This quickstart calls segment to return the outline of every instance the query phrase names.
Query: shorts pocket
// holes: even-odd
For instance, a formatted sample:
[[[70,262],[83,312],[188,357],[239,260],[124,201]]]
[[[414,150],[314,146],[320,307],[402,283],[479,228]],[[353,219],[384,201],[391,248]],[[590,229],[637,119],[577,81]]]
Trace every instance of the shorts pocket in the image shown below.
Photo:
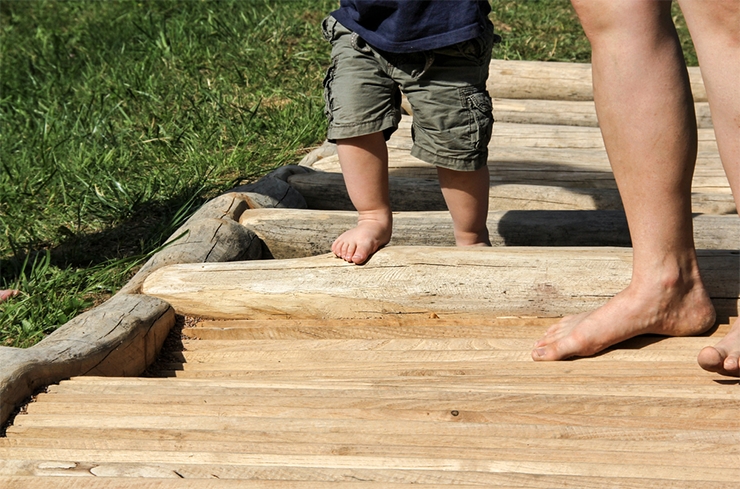
[[[463,106],[468,112],[470,142],[477,151],[486,147],[491,140],[493,122],[492,103],[490,96],[485,90],[481,90],[475,87],[465,87],[459,89]]]

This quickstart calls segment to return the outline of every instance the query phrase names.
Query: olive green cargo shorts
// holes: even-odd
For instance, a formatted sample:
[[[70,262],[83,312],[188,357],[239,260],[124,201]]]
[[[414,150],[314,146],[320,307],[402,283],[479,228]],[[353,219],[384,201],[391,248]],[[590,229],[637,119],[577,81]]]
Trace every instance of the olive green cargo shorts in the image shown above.
[[[474,171],[486,165],[493,122],[491,99],[486,88],[494,36],[492,27],[483,35],[475,39],[432,51],[400,54],[380,51],[365,43],[363,39],[329,16],[322,23],[324,37],[332,43],[332,60],[324,81],[326,112],[329,121],[328,138],[331,142],[383,131],[386,141],[396,129],[401,118],[401,92],[405,93],[413,111],[412,139],[413,143],[411,154],[424,161],[440,167],[461,171]]]

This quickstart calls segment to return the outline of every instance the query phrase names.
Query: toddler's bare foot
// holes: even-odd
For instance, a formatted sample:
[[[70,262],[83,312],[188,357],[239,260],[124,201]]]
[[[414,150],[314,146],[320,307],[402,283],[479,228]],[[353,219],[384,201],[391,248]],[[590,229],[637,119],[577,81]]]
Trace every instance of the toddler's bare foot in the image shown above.
[[[630,286],[601,307],[591,312],[566,317],[548,329],[544,337],[536,342],[531,356],[535,360],[560,360],[575,356],[588,356],[599,352],[612,345],[641,334],[657,334],[673,336],[688,336],[702,333],[713,325],[715,318],[714,309],[706,291],[700,283],[683,294],[675,288],[669,291],[665,289],[650,293]],[[739,350],[737,337],[735,343],[735,351]]]
[[[332,245],[332,252],[338,257],[343,259],[348,262],[356,264],[361,264],[367,261],[372,254],[390,241],[392,229],[392,222],[390,218],[366,218],[361,216],[356,227],[347,231],[338,237]]]
[[[740,319],[737,319],[728,334],[718,343],[713,347],[706,347],[702,349],[698,356],[698,362],[701,367],[708,371],[730,376],[740,377]]]
[[[18,295],[19,291],[17,290],[0,290],[0,302],[2,302],[8,299],[17,295]]]

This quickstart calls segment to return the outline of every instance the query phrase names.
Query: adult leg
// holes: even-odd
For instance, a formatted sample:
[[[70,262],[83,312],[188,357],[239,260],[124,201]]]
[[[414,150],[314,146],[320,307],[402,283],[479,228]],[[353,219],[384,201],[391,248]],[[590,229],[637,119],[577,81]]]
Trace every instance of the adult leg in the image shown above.
[[[490,246],[489,234],[486,223],[488,211],[490,179],[487,164],[479,169],[471,172],[458,171],[437,167],[440,186],[453,220],[454,233],[457,246]]]
[[[635,0],[572,0],[592,47],[594,97],[602,133],[627,216],[633,245],[633,272],[629,286],[599,309],[576,316],[567,317],[549,329],[545,336],[535,344],[532,356],[534,360],[555,360],[593,354],[611,345],[640,334],[691,335],[703,332],[714,323],[714,310],[699,275],[692,233],[690,190],[697,145],[695,117],[688,78],[675,29],[670,16],[670,2]]]
[[[378,249],[389,242],[392,230],[392,217],[389,199],[388,170],[388,155],[385,141],[382,131],[371,134],[337,141],[337,150],[340,164],[349,196],[359,215],[357,226],[339,236],[331,246],[335,255],[351,263],[362,264]]]
[[[740,211],[740,3],[736,0],[679,0],[680,4],[692,36],[698,55],[712,113],[712,117],[721,158],[731,186],[737,207]],[[707,370],[740,377],[740,320],[736,320],[729,334],[713,347],[707,347],[700,352],[698,359],[700,365]]]

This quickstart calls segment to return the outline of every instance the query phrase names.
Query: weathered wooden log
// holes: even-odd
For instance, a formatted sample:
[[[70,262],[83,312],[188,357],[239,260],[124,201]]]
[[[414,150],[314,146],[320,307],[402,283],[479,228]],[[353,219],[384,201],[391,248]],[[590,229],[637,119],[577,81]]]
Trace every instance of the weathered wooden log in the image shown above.
[[[138,293],[145,278],[153,271],[163,266],[178,263],[218,262],[261,258],[262,246],[260,241],[254,234],[230,219],[216,219],[210,218],[196,220],[183,226],[163,245],[162,249],[153,256],[121,290],[122,293]]]
[[[620,211],[491,211],[487,222],[492,246],[631,246],[630,234],[624,214]],[[342,233],[356,224],[356,213],[349,211],[332,211],[273,209],[251,210],[243,214],[240,223],[252,231],[262,240],[272,256],[279,259],[313,256],[330,252],[333,241]],[[451,217],[447,211],[421,212],[394,212],[393,234],[390,246],[455,246]],[[740,219],[734,216],[698,215],[693,218],[695,243],[699,249],[737,249],[740,245]]]
[[[622,209],[621,199],[617,190],[613,188],[598,188],[568,187],[511,183],[507,184],[495,183],[490,188],[489,206],[490,210],[618,210]],[[346,191],[342,175],[338,173],[314,172],[316,173],[293,175],[288,181],[303,195],[310,209],[337,210],[355,210]],[[437,180],[396,177],[389,178],[391,204],[394,211],[430,211],[447,209]],[[724,214],[736,212],[731,193],[699,193],[692,194],[692,207],[694,212],[705,214]]]
[[[363,266],[348,264],[332,255],[286,260],[268,260],[220,264],[174,265],[155,271],[144,283],[143,292],[169,302],[179,313],[216,318],[244,318],[263,313],[300,318],[368,318],[382,314],[433,311],[473,312],[506,315],[560,316],[588,310],[598,306],[627,286],[631,276],[631,250],[623,248],[482,248],[388,247],[379,251]],[[705,283],[721,318],[736,314],[740,303],[740,253],[725,251],[700,251],[699,261]]]
[[[277,169],[271,172],[267,175],[254,183],[236,187],[230,190],[228,193],[245,194],[251,208],[306,208],[306,204],[301,195],[294,190],[287,182],[288,178],[292,175],[310,172],[310,168],[294,165],[288,165]]]
[[[247,195],[232,192],[217,197],[206,203],[197,211],[169,238],[158,252],[148,260],[131,280],[121,289],[118,293],[138,293],[141,285],[148,274],[162,266],[177,263],[188,263],[210,261],[225,261],[260,258],[261,245],[254,235],[241,229],[236,223],[243,212],[249,208]]]
[[[489,149],[504,147],[519,148],[598,150],[605,151],[602,134],[598,127],[589,127],[557,125],[497,123],[494,127]],[[399,129],[388,142],[389,148],[401,149],[410,151],[412,146],[411,130],[412,118],[405,115],[399,125]],[[716,139],[713,129],[698,129],[698,151],[718,153]]]
[[[167,303],[152,297],[137,295],[119,294],[103,304],[73,319],[33,347],[26,349],[0,347],[0,423],[4,423],[15,407],[41,387],[70,377],[88,374],[124,376],[139,375],[153,362],[164,340],[175,321],[174,312]]]
[[[605,182],[607,188],[614,188],[612,172],[605,150],[592,150],[495,147],[490,147],[488,165],[492,177],[504,182],[509,174],[516,180],[529,178],[538,179],[539,172],[548,172],[565,175],[569,173],[589,173],[599,177],[590,179],[594,182]],[[695,189],[715,187],[724,188],[729,194],[729,185],[719,155],[711,152],[703,152],[698,155],[693,184]],[[402,150],[391,147],[389,151],[389,173],[394,176],[433,179],[437,178],[436,167],[411,156],[409,150]],[[335,151],[332,155],[327,152],[324,157],[313,162],[311,167],[316,170],[331,172],[342,172]],[[566,179],[578,182],[579,178],[566,177]]]
[[[489,168],[493,182],[504,183],[522,183],[542,185],[552,185],[556,182],[562,186],[575,187],[616,188],[599,130],[595,128],[556,126],[542,126],[533,132],[518,134],[518,127],[532,129],[532,125],[502,124],[496,127],[495,135],[500,133],[501,139],[489,145]],[[703,150],[699,153],[692,187],[694,192],[705,193],[730,193],[729,185],[717,151],[713,130],[701,130]],[[392,175],[406,177],[436,178],[436,168],[411,156],[410,119],[405,119],[389,142],[389,170]],[[337,155],[330,155],[330,148],[323,148],[324,157],[313,162],[311,167],[318,170],[340,171]],[[703,207],[696,212],[708,212]]]
[[[488,164],[491,184],[521,184],[541,186],[550,186],[555,185],[568,188],[618,188],[605,154],[596,151],[586,151],[584,155],[578,151],[564,150],[560,153],[552,153],[549,158],[531,150],[522,151],[518,156],[516,150],[501,149],[492,152]],[[719,159],[710,157],[700,161],[698,165],[692,181],[692,191],[700,193],[719,193],[730,194],[729,184]],[[432,179],[437,179],[436,167],[412,157],[407,151],[390,149],[389,175],[398,177]],[[316,163],[316,169],[339,172],[339,164],[336,156],[330,156]],[[593,156],[594,161],[591,165],[588,160],[589,154]],[[569,155],[573,156],[573,162],[566,161]]]
[[[493,103],[493,110],[494,120],[499,123],[539,124],[595,127],[599,126],[593,101],[542,100],[534,99],[520,99],[494,98]],[[708,102],[696,102],[695,107],[698,128],[713,128]],[[413,109],[404,95],[401,106],[408,115],[413,115]]]
[[[576,101],[593,100],[591,64],[581,63],[498,60],[491,60],[487,88],[493,97],[519,99],[571,100]],[[701,72],[699,67],[688,67],[692,93],[695,101],[704,103],[707,99]]]
[[[593,127],[599,127],[594,104],[590,101],[570,101],[510,99],[494,99],[493,104],[494,119],[498,123],[561,125]],[[703,129],[714,128],[708,102],[698,102],[694,104],[698,128]]]
[[[570,188],[514,184],[495,184],[490,188],[489,207],[494,210],[617,210],[622,208],[620,196],[616,189],[600,188]],[[310,174],[293,175],[288,181],[303,195],[310,209],[337,210],[350,210],[354,209],[347,193],[342,175],[338,173],[315,172]],[[390,177],[390,200],[394,211],[422,211],[447,210],[446,205],[437,181],[411,178]]]

